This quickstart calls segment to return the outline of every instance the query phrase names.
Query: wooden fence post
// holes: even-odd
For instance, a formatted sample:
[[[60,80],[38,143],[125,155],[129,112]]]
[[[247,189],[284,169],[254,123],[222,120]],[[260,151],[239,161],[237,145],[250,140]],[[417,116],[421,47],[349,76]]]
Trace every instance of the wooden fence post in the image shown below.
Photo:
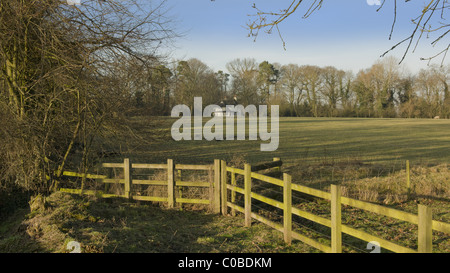
[[[245,226],[247,227],[251,227],[251,165],[249,164],[245,164],[244,169],[244,193],[245,193],[244,198],[244,202],[245,222]]]
[[[226,168],[227,166],[225,161],[223,159],[221,162],[221,205],[222,213],[225,217],[226,216],[228,211],[227,206],[227,172]]]
[[[341,190],[340,186],[335,185],[331,185],[331,249],[333,253],[342,253],[342,241],[341,210]]]
[[[175,180],[175,188],[176,186],[176,181],[180,181],[181,183],[182,179],[182,174],[181,169],[178,169],[177,172],[177,178],[173,180]],[[183,198],[182,190],[182,186],[178,186],[178,194],[179,198]],[[184,209],[183,208],[183,203],[180,202],[179,205],[180,210]],[[175,199],[176,201],[176,198]]]
[[[220,213],[220,204],[221,206],[220,199],[220,179],[221,175],[220,170],[220,160],[216,159],[214,161],[214,193],[213,204],[214,202],[213,211],[215,213]]]
[[[124,162],[124,178],[125,198],[131,198],[131,187],[132,183],[131,170],[131,164],[129,159],[125,157]]]
[[[287,244],[291,244],[292,240],[292,199],[291,180],[291,176],[285,173],[283,175],[284,186],[283,184],[283,200],[284,204],[283,213],[284,235],[284,240]]]
[[[167,162],[167,168],[168,192],[168,207],[170,208],[174,208],[175,202],[175,190],[174,171],[174,164],[172,159],[168,159]]]
[[[410,167],[409,160],[406,160],[406,179],[407,195],[408,199],[409,199],[411,192],[410,175]]]
[[[236,176],[234,170],[231,173],[231,184],[232,186],[236,186]],[[231,203],[235,204],[236,194],[236,193],[233,189],[231,192]],[[235,209],[233,207],[231,210],[231,215],[234,216],[236,215]]]
[[[214,164],[213,164],[209,172],[209,184],[210,182],[209,191],[209,195],[210,211],[214,211],[214,176],[215,178],[214,171]]]
[[[281,159],[277,157],[275,157],[274,156],[273,161],[280,161]],[[281,171],[281,167],[275,167],[274,170],[277,171]]]
[[[418,216],[419,220],[418,227],[418,253],[432,253],[432,209],[426,206],[418,204]]]

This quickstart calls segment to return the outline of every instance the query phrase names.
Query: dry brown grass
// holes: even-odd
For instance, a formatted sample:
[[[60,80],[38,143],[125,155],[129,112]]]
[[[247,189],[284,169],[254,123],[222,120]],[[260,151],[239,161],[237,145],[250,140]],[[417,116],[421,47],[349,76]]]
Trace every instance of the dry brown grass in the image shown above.
[[[338,184],[342,186],[342,192],[344,196],[350,197],[364,201],[375,202],[386,204],[393,204],[405,202],[410,198],[422,198],[446,201],[450,202],[450,167],[447,163],[433,166],[411,166],[410,174],[411,188],[408,196],[407,182],[407,178],[405,169],[396,167],[371,164],[367,164],[357,161],[321,163],[306,165],[304,161],[300,164],[291,167],[285,170],[292,175],[294,182],[315,188],[325,190],[329,190],[331,184]]]
[[[370,177],[361,179],[342,181],[344,195],[362,200],[374,202],[381,202],[385,204],[401,203],[408,200],[408,190],[406,184],[406,170],[401,170],[388,176],[378,177]],[[450,201],[450,167],[446,164],[429,167],[423,167],[419,166],[411,168],[410,177],[411,185],[410,196],[431,199],[446,200]]]

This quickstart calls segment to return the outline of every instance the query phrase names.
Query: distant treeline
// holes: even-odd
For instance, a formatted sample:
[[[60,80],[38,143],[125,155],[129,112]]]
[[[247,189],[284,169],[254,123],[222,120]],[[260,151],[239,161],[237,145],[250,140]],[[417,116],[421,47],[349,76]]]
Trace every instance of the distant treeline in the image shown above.
[[[435,117],[446,118],[450,117],[450,102],[448,86],[450,71],[448,66],[431,66],[421,70],[417,74],[405,73],[395,58],[389,57],[375,63],[369,68],[360,70],[356,75],[352,72],[338,69],[332,66],[320,67],[312,65],[270,63],[266,61],[259,63],[253,58],[231,60],[226,66],[228,71],[214,71],[201,61],[197,59],[176,62],[171,68],[163,65],[147,71],[141,70],[136,74],[134,69],[128,70],[130,74],[125,78],[132,82],[124,82],[124,86],[130,86],[130,103],[135,106],[138,112],[153,115],[170,115],[171,108],[178,103],[192,106],[194,96],[201,96],[205,104],[216,104],[226,97],[230,99],[236,96],[239,103],[244,105],[256,104],[280,105],[280,116],[327,117],[431,118]],[[139,73],[147,73],[144,77]]]

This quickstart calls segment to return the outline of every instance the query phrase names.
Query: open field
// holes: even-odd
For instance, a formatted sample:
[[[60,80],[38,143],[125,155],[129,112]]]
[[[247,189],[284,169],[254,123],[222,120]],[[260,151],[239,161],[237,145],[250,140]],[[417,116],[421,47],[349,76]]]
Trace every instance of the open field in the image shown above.
[[[242,167],[243,162],[258,163],[280,157],[283,161],[282,171],[291,174],[293,182],[328,191],[331,184],[341,184],[344,196],[380,204],[416,214],[418,202],[433,209],[433,219],[450,223],[450,120],[402,119],[280,118],[280,148],[274,152],[260,152],[260,141],[174,141],[170,135],[170,128],[175,119],[165,118],[132,118],[131,126],[137,130],[136,138],[113,137],[107,145],[111,148],[120,149],[122,153],[115,157],[103,158],[104,162],[122,162],[126,156],[136,163],[164,163],[171,157],[176,163],[211,164],[214,159],[224,159],[231,165]],[[283,242],[282,234],[256,221],[251,228],[243,227],[243,217],[226,217],[195,211],[168,210],[151,203],[132,203],[119,200],[106,200],[55,193],[49,197],[44,205],[35,209],[20,211],[0,225],[0,252],[68,252],[66,245],[71,239],[82,242],[84,252],[318,252],[297,240],[290,247]],[[378,215],[346,208],[343,214],[343,222],[388,240],[397,240],[401,246],[414,248],[417,242],[417,229],[412,225],[390,220]],[[293,203],[298,208],[327,217],[329,203],[294,195]],[[323,242],[328,243],[328,230],[301,219],[296,219],[295,228]],[[433,252],[450,252],[449,234],[433,233]],[[365,252],[367,242],[346,238],[344,252]],[[407,197],[405,185],[405,160],[410,160],[412,195]],[[276,199],[281,193],[272,188],[265,188],[260,191],[268,196]],[[280,216],[266,211],[266,207],[254,206],[268,217],[278,221]]]
[[[229,164],[242,167],[243,162],[253,164],[272,160],[275,156],[283,160],[283,172],[291,173],[293,182],[328,191],[331,183],[346,186],[345,193],[350,196],[372,202],[397,203],[405,200],[406,160],[410,160],[411,170],[411,184],[418,196],[440,198],[446,202],[450,200],[450,120],[412,119],[323,118],[280,118],[279,148],[273,152],[260,152],[260,141],[214,141],[199,140],[183,141],[174,141],[169,131],[176,118],[134,118],[130,125],[136,129],[140,138],[114,139],[112,144],[121,142],[122,155],[116,158],[105,158],[105,162],[121,162],[125,156],[137,163],[165,163],[168,157],[179,163],[210,164],[216,159],[226,160]]]
[[[176,119],[170,118],[162,118],[157,120],[151,119],[147,120],[143,119],[135,120],[133,126],[145,137],[141,140],[135,140],[128,143],[128,156],[136,161],[155,162],[163,162],[169,157],[179,161],[188,163],[211,162],[214,158],[223,159],[230,158],[237,154],[243,155],[249,163],[271,160],[274,157],[280,157],[286,164],[294,164],[300,161],[320,162],[343,161],[352,161],[356,160],[368,163],[386,164],[390,165],[403,163],[408,159],[413,165],[438,164],[450,162],[450,120],[412,119],[381,119],[349,118],[280,118],[280,137],[279,148],[273,152],[260,152],[260,141],[205,141],[175,141],[171,138],[170,131],[171,126]],[[144,140],[153,138],[151,142],[147,143]],[[156,134],[158,138],[153,139]]]
[[[154,141],[146,143],[145,138],[136,140],[127,139],[129,151],[116,159],[120,163],[123,157],[128,157],[135,162],[156,163],[164,163],[170,157],[176,162],[198,164],[211,164],[215,158],[226,160],[228,164],[242,167],[244,161],[252,164],[269,161],[276,157],[283,159],[283,171],[292,175],[292,182],[323,190],[329,191],[330,184],[339,184],[344,186],[344,195],[361,200],[396,206],[401,209],[417,213],[417,200],[425,198],[434,200],[428,203],[436,212],[435,217],[446,222],[450,221],[450,120],[416,119],[325,118],[293,118],[285,117],[280,119],[279,148],[273,152],[260,152],[260,141],[205,141],[173,141],[169,131],[176,118],[160,118],[147,120],[140,118],[134,119],[132,126],[137,129],[141,136],[152,136]],[[415,201],[407,202],[405,161],[410,160],[411,170],[411,184]],[[113,157],[105,160],[111,162]]]

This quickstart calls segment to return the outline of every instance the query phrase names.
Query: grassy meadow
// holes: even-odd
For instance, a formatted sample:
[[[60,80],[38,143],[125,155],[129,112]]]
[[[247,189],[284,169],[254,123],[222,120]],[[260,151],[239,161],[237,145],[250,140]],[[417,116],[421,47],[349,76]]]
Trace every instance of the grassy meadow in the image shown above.
[[[130,127],[135,129],[133,136],[124,131],[110,137],[110,141],[99,144],[100,148],[120,151],[121,155],[100,159],[104,162],[121,162],[125,156],[137,163],[164,163],[169,158],[174,159],[175,163],[210,164],[216,159],[224,159],[231,165],[242,167],[244,162],[255,163],[270,161],[276,156],[283,160],[282,171],[291,174],[293,182],[328,191],[331,184],[341,184],[343,195],[362,200],[376,203],[417,214],[417,203],[425,204],[433,209],[433,219],[450,223],[450,120],[406,119],[307,118],[280,118],[279,148],[273,152],[260,152],[260,141],[174,141],[169,133],[175,118],[138,118],[130,119]],[[102,200],[95,197],[71,195],[56,192],[40,203],[35,198],[30,204],[30,209],[22,210],[0,224],[0,252],[69,252],[66,246],[68,242],[74,240],[80,242],[84,252],[293,252],[319,252],[301,242],[295,240],[291,246],[285,244],[281,233],[257,221],[249,228],[243,227],[243,217],[225,217],[190,208],[167,210],[163,206],[146,202],[131,203],[120,200]],[[417,240],[417,226],[343,206],[343,223],[407,247],[416,248]],[[294,218],[293,229],[321,242],[329,244],[329,229],[302,219]],[[327,201],[306,199],[301,195],[293,195],[293,206],[329,218],[329,205]],[[448,234],[433,232],[433,252],[450,253],[450,238]],[[366,252],[367,243],[344,235],[344,252]],[[282,199],[282,190],[261,187],[255,181],[255,191],[274,199]],[[261,214],[275,221],[281,221],[280,216],[258,203],[253,207]],[[411,163],[412,196],[407,195],[405,184],[406,177],[405,164],[406,159]]]
[[[272,160],[273,157],[279,157],[287,164],[294,164],[300,161],[318,162],[343,161],[352,161],[356,160],[371,163],[391,165],[410,160],[412,164],[424,165],[445,163],[450,161],[450,120],[412,119],[377,119],[355,118],[291,118],[285,117],[280,119],[279,148],[273,152],[260,152],[260,141],[237,141],[208,141],[204,140],[174,141],[171,137],[170,131],[171,125],[177,120],[173,118],[147,119],[135,119],[132,126],[139,131],[143,139],[125,140],[128,144],[127,149],[123,149],[128,156],[136,161],[151,162],[163,162],[169,157],[181,162],[211,162],[214,158],[225,159],[235,156],[243,156],[250,163]]]
[[[136,130],[139,137],[125,139],[119,142],[128,145],[119,147],[123,152],[120,157],[103,159],[107,162],[120,161],[127,156],[135,163],[164,163],[170,157],[177,163],[211,164],[214,159],[221,159],[236,167],[243,167],[244,162],[253,164],[270,161],[276,156],[283,160],[283,172],[291,174],[293,182],[328,191],[330,184],[340,184],[345,187],[343,192],[348,196],[372,202],[397,203],[405,200],[406,160],[409,160],[411,168],[411,184],[417,196],[440,198],[448,202],[450,198],[450,170],[447,166],[450,162],[450,120],[416,119],[378,119],[356,118],[280,118],[279,131],[279,148],[272,152],[260,152],[261,141],[240,140],[228,141],[205,140],[177,141],[172,139],[170,130],[175,118],[134,118],[131,124]],[[115,138],[111,144],[117,143],[119,139]]]
[[[326,118],[298,118],[282,117],[279,126],[279,148],[273,152],[260,152],[260,141],[227,141],[206,140],[174,141],[171,136],[170,130],[175,118],[142,119],[134,119],[132,125],[141,136],[153,136],[152,141],[147,142],[145,138],[128,139],[122,143],[127,143],[128,153],[122,154],[137,163],[162,163],[171,158],[180,163],[211,164],[214,159],[222,159],[235,166],[242,167],[244,162],[253,164],[270,161],[275,157],[281,158],[283,162],[282,171],[291,174],[293,182],[328,191],[331,184],[341,184],[344,195],[366,201],[380,203],[386,205],[398,205],[416,214],[417,203],[406,202],[410,207],[404,205],[408,198],[406,188],[406,160],[410,161],[411,169],[410,173],[411,185],[415,197],[433,199],[430,204],[437,213],[440,220],[450,222],[450,120],[418,119]],[[210,119],[203,119],[204,123]],[[115,160],[110,158],[105,161]]]

